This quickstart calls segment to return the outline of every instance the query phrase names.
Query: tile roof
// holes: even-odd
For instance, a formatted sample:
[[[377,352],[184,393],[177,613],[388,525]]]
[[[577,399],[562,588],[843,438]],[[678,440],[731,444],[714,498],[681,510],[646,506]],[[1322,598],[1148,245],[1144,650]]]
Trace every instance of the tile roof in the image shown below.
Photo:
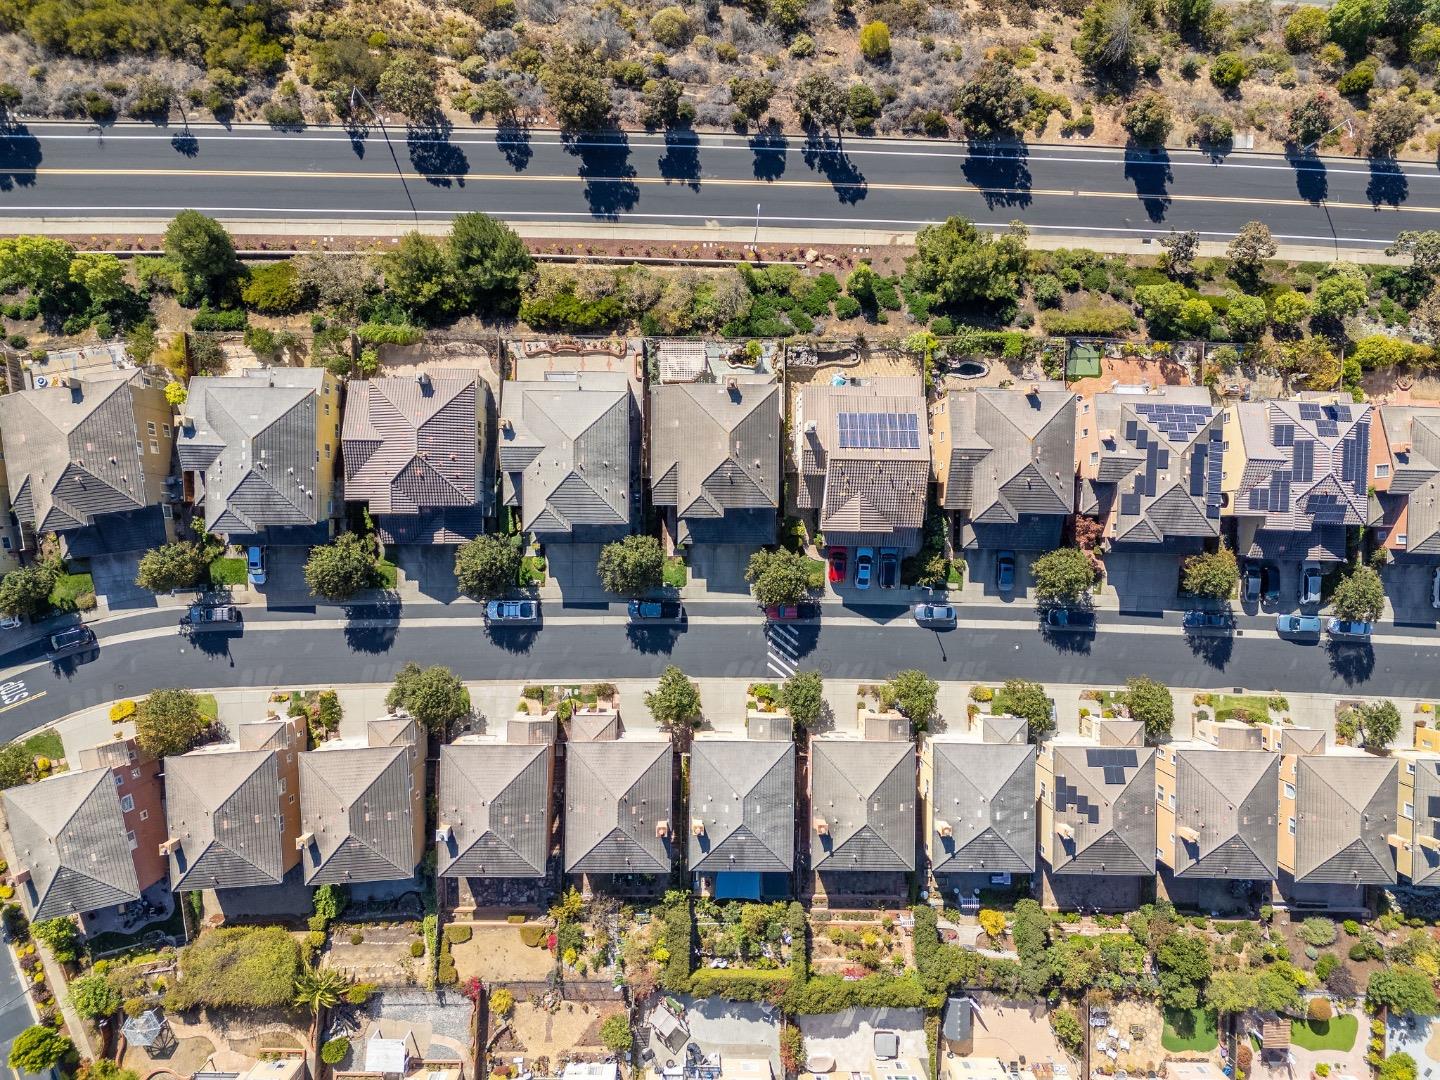
[[[1431,556],[1440,555],[1440,408],[1382,405],[1378,410],[1391,447],[1391,479],[1387,490],[1379,495],[1383,502],[1403,502],[1407,509],[1405,549],[1408,553]]]
[[[3,791],[3,797],[11,837],[19,867],[29,871],[30,880],[19,888],[33,919],[46,919],[95,910],[139,899],[140,890],[113,773],[108,767],[59,774],[36,783]]]
[[[1371,884],[1394,884],[1398,878],[1387,838],[1395,831],[1398,793],[1398,760],[1356,754],[1317,755],[1297,759],[1296,789],[1297,826],[1294,874],[1296,883]]]
[[[1051,840],[1051,867],[1055,874],[1124,875],[1153,875],[1155,859],[1155,779],[1154,750],[1149,748],[1058,745],[1053,747],[1054,817],[1058,833]],[[1062,822],[1074,831],[1071,840],[1058,835]]]
[[[1036,865],[1036,827],[1035,800],[1036,750],[1032,745],[996,743],[989,744],[936,739],[931,741],[934,763],[930,829],[934,873],[981,872],[1033,873]]]
[[[1422,836],[1440,842],[1440,758],[1426,757],[1415,760],[1412,856],[1411,883],[1417,886],[1440,884],[1440,850],[1419,843]]]
[[[624,529],[630,522],[630,392],[627,376],[617,372],[583,372],[568,379],[504,383],[499,443],[500,468],[505,476],[507,502],[521,506],[522,528],[544,534],[568,534],[585,527]]]
[[[566,873],[663,873],[671,870],[674,829],[672,796],[672,745],[666,740],[617,740],[568,744],[566,756],[564,861]],[[662,825],[665,835],[656,835]]]
[[[912,871],[916,864],[916,812],[917,794],[916,755],[913,743],[818,738],[811,743],[811,809],[810,838],[812,867],[818,871]],[[824,821],[826,834],[817,833],[816,824]]]
[[[15,515],[38,532],[65,532],[93,524],[97,516],[137,510],[159,501],[160,491],[147,491],[136,423],[134,394],[145,392],[148,380],[140,372],[84,379],[75,390],[61,385],[0,395],[0,427],[8,486]]]
[[[1176,826],[1193,829],[1200,838],[1193,843],[1181,837],[1175,851],[1177,877],[1223,879],[1274,879],[1278,870],[1278,787],[1279,755],[1264,750],[1195,750],[1176,750]]]
[[[1232,506],[1235,516],[1261,519],[1266,530],[1308,532],[1318,526],[1362,525],[1367,521],[1369,433],[1374,411],[1371,405],[1318,399],[1243,403],[1235,407],[1245,455],[1245,465]]]
[[[690,771],[690,810],[689,869],[695,872],[788,872],[793,868],[795,827],[795,752],[793,740],[769,742],[704,738],[692,743]],[[705,832],[697,836],[694,822],[703,822]]]
[[[412,515],[431,508],[470,507],[478,502],[480,486],[480,388],[476,375],[427,374],[413,379],[387,378],[349,382],[342,432],[346,500],[367,502],[371,514]]]
[[[1032,392],[995,389],[950,392],[945,415],[949,425],[951,451],[946,480],[945,509],[964,511],[979,524],[1016,525],[1027,515],[1068,516],[1074,509],[1075,395],[1059,387],[1036,389]]]
[[[286,870],[278,763],[274,749],[241,750],[237,747],[220,751],[200,750],[165,760],[166,816],[170,838],[180,839],[180,846],[170,853],[171,881],[174,888],[187,890],[246,887],[281,884]]]
[[[457,742],[440,748],[438,822],[451,828],[452,840],[439,842],[438,874],[445,877],[544,877],[549,849],[553,760],[553,747],[548,744],[520,745],[474,742]]]
[[[300,754],[302,832],[314,836],[301,855],[307,885],[406,879],[412,876],[422,853],[417,849],[414,816],[425,811],[416,787],[416,771],[423,759],[425,734],[412,719],[372,721],[368,729],[368,745],[336,745]]]
[[[184,411],[193,422],[180,430],[177,445],[181,469],[203,475],[204,517],[208,527],[221,534],[255,534],[276,526],[314,525],[325,518],[329,492],[318,491],[316,452],[318,398],[327,372],[318,368],[261,368],[237,376],[192,378]]]

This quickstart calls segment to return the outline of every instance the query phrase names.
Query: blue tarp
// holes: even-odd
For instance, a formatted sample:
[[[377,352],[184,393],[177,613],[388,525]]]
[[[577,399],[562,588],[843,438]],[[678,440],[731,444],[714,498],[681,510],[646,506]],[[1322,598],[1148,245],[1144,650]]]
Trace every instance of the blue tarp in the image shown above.
[[[723,872],[715,874],[714,899],[742,899],[759,900],[761,893],[761,874],[757,872]]]

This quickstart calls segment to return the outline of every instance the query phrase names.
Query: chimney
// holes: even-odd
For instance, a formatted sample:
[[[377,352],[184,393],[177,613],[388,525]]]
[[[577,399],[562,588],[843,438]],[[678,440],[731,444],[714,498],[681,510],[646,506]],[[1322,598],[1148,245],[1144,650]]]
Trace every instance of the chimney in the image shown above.
[[[953,827],[946,821],[937,819],[935,823],[936,831],[939,836],[943,838],[949,838],[953,837]]]
[[[31,875],[28,868],[21,868],[13,871],[12,878],[15,884],[20,885],[29,883],[31,880]]]
[[[823,817],[816,815],[813,820],[813,827],[816,834],[820,836],[829,836],[829,829],[827,821]]]
[[[165,857],[171,854],[179,848],[181,844],[181,839],[173,836],[168,838],[158,846],[158,853],[161,857]]]
[[[1075,840],[1075,832],[1073,826],[1066,822],[1057,822],[1055,828],[1056,833],[1064,840],[1071,841]]]
[[[431,379],[427,372],[420,372],[415,375],[415,381],[418,386],[427,391],[431,388]]]
[[[447,823],[442,822],[437,825],[435,832],[435,839],[437,843],[449,843],[453,838],[453,831],[451,826]]]
[[[513,433],[514,430],[512,421],[508,418],[502,417],[499,421],[499,426],[501,431],[507,433]]]
[[[702,818],[697,817],[692,818],[691,829],[692,835],[698,838],[704,836],[706,832],[705,824]]]
[[[1398,850],[1402,848],[1409,848],[1403,837],[1395,833],[1387,834],[1387,842],[1390,847]]]
[[[315,841],[315,834],[312,832],[303,832],[296,837],[295,844],[296,850],[303,851]]]
[[[1416,842],[1422,847],[1431,851],[1440,852],[1440,840],[1433,836],[1424,834],[1416,836]]]
[[[804,430],[807,435],[815,435],[818,430],[814,421],[807,421],[804,426]]]
[[[661,819],[655,823],[655,834],[656,838],[663,839],[669,838],[670,832],[669,824],[667,820]]]
[[[1177,835],[1186,843],[1192,845],[1198,845],[1200,841],[1200,835],[1197,829],[1187,826],[1181,826],[1176,829]]]
[[[1028,395],[1034,397],[1038,397],[1040,392],[1040,388],[1037,382],[1029,385]]]

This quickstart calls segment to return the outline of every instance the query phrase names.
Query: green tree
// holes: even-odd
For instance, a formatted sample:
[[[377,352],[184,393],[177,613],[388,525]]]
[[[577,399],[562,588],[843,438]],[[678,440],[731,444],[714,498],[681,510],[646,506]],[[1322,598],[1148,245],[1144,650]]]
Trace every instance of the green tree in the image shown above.
[[[205,552],[197,542],[176,541],[148,551],[139,559],[136,584],[154,593],[163,593],[199,585],[205,576],[208,568],[208,560]]]
[[[395,682],[387,694],[387,706],[403,709],[430,732],[443,734],[451,723],[468,715],[471,710],[471,700],[468,692],[457,676],[447,667],[436,665],[423,669],[413,662],[408,662],[397,674]]]
[[[665,555],[659,540],[652,536],[642,535],[631,535],[603,546],[597,564],[597,572],[602,585],[609,592],[624,596],[637,596],[658,588],[663,584]]]
[[[326,1041],[321,1048],[321,1058],[326,1064],[334,1066],[342,1062],[350,1050],[350,1043],[348,1038],[341,1036]],[[504,991],[496,991],[497,994]]]
[[[1293,290],[1288,290],[1275,296],[1271,304],[1270,318],[1273,325],[1281,331],[1295,332],[1311,314],[1311,303],[1305,295]]]
[[[1201,990],[1210,977],[1212,965],[1208,943],[1200,934],[1177,933],[1169,936],[1156,951],[1156,961],[1159,972],[1162,998],[1167,1007],[1178,1009],[1192,1009],[1198,1006]]]
[[[591,58],[572,52],[560,52],[542,69],[540,81],[561,130],[568,133],[608,128],[611,122],[613,103],[607,83],[600,68]]]
[[[873,63],[878,63],[889,59],[891,50],[890,32],[887,24],[879,19],[866,24],[861,30],[859,38],[860,49],[865,59]]]
[[[1266,261],[1274,258],[1277,248],[1269,229],[1262,222],[1253,221],[1244,224],[1227,248],[1227,255],[1231,262],[1230,274],[1237,280],[1252,282],[1257,281]]]
[[[1121,117],[1122,125],[1136,143],[1149,145],[1163,145],[1173,128],[1174,116],[1168,101],[1161,93],[1152,91],[1130,102],[1123,111]]]
[[[1114,79],[1124,79],[1134,71],[1142,42],[1143,13],[1129,0],[1100,0],[1086,9],[1072,47],[1083,65],[1097,75]]]
[[[56,578],[54,571],[44,564],[18,567],[0,579],[0,612],[7,616],[34,617],[48,609],[50,593],[54,586]]]
[[[775,85],[765,76],[736,76],[729,79],[728,87],[737,118],[750,122],[759,120],[769,107],[775,91]]]
[[[1238,87],[1249,72],[1249,67],[1243,56],[1234,52],[1224,52],[1214,58],[1210,68],[1210,81],[1221,91],[1231,91]]]
[[[455,556],[454,571],[460,591],[475,599],[488,599],[502,596],[514,587],[521,562],[520,549],[506,537],[495,535],[483,535],[458,548]]]
[[[1342,619],[1370,622],[1378,621],[1383,611],[1384,599],[1383,583],[1378,572],[1368,565],[1358,564],[1341,578],[1334,591],[1332,598],[1332,611]]]
[[[1026,720],[1031,741],[1039,742],[1049,735],[1053,727],[1052,706],[1043,686],[1039,683],[1025,680],[1012,679],[1005,682],[1000,695],[1007,713]]]
[[[1432,230],[1405,230],[1398,233],[1393,244],[1386,250],[1386,254],[1395,257],[1409,256],[1413,271],[1421,275],[1432,278],[1440,274],[1440,231]]]
[[[1013,65],[996,59],[984,61],[956,94],[953,110],[965,133],[972,139],[985,140],[1012,135],[1030,110],[1031,105],[1029,91]]]
[[[376,88],[383,102],[413,122],[426,122],[440,112],[440,104],[437,92],[439,78],[434,63],[427,57],[413,52],[395,56],[385,68],[378,81]]]
[[[803,123],[816,126],[822,130],[833,129],[838,133],[849,113],[847,94],[828,73],[817,71],[803,76],[796,84],[794,90],[795,107]]]
[[[908,719],[916,732],[925,732],[935,718],[938,696],[938,683],[921,670],[908,669],[896,673],[882,688],[882,701]]]
[[[1387,99],[1370,109],[1366,131],[1367,150],[1371,157],[1386,158],[1391,156],[1416,134],[1423,115],[1417,107],[1407,100]]]
[[[31,928],[32,935],[48,946],[56,959],[62,962],[70,962],[78,959],[80,934],[79,928],[72,919],[65,917],[56,917],[32,923]]]
[[[1257,1004],[1260,1009],[1285,1015],[1297,1014],[1303,1005],[1300,987],[1306,976],[1287,961],[1271,963],[1259,973],[1256,980]]]
[[[1242,341],[1252,341],[1258,339],[1264,330],[1268,319],[1268,315],[1264,300],[1260,297],[1247,295],[1231,290],[1227,292],[1228,306],[1225,313],[1225,324],[1232,339]]]
[[[333,602],[345,601],[361,590],[372,586],[378,580],[372,543],[353,533],[344,533],[329,543],[312,548],[304,568],[304,577],[308,588],[315,595]]]
[[[12,1043],[8,1059],[9,1067],[26,1073],[43,1074],[74,1055],[75,1049],[71,1040],[47,1025],[34,1025],[21,1032]]]
[[[306,969],[297,976],[294,983],[294,1004],[317,1014],[336,1005],[349,987],[349,980],[340,972],[332,968]]]
[[[1021,291],[1028,262],[1024,230],[1019,228],[995,237],[981,232],[969,220],[953,215],[942,224],[922,228],[916,236],[916,253],[907,265],[916,287],[934,296],[938,305],[944,307],[971,305],[1012,304]]]
[[[1183,564],[1183,590],[1192,595],[1217,599],[1228,599],[1233,595],[1239,581],[1239,568],[1235,553],[1227,546],[1222,546],[1216,552],[1196,554],[1186,558]]]
[[[71,1002],[76,1012],[84,1017],[98,1019],[113,1015],[121,1006],[121,997],[104,975],[91,974],[71,980],[69,988]]]
[[[217,300],[223,298],[244,273],[228,231],[218,221],[194,210],[183,210],[171,221],[165,233],[164,249],[175,270],[174,286],[182,301],[192,303],[205,299]]]
[[[1066,547],[1046,553],[1035,560],[1031,568],[1037,599],[1043,603],[1072,603],[1088,597],[1097,580],[1096,570],[1088,554],[1076,548]]]
[[[1174,278],[1190,278],[1194,271],[1194,262],[1199,252],[1199,233],[1193,230],[1178,232],[1172,228],[1169,234],[1158,241],[1164,252],[1164,269]]]
[[[1148,739],[1157,739],[1170,733],[1174,720],[1174,706],[1172,694],[1167,686],[1147,676],[1135,676],[1128,679],[1122,699],[1128,708],[1132,718],[1143,722]]]
[[[136,737],[140,748],[157,758],[181,754],[192,748],[200,737],[209,729],[212,721],[201,712],[199,698],[189,690],[173,688],[155,690],[138,705],[136,716]]]
[[[34,765],[34,757],[18,743],[9,743],[0,748],[0,789],[15,787],[27,782]]]
[[[600,1035],[603,1045],[613,1054],[628,1053],[632,1048],[634,1042],[627,1013],[620,1012],[609,1015],[601,1024]]]
[[[1386,8],[1386,0],[1335,0],[1328,12],[1329,37],[1352,54],[1364,52],[1371,36],[1379,30],[1384,21]]]
[[[676,665],[668,665],[662,673],[655,690],[646,692],[644,698],[646,705],[657,724],[664,729],[672,731],[688,730],[700,718],[701,700],[698,686]]]
[[[98,1059],[84,1063],[76,1075],[79,1080],[140,1080],[138,1073],[133,1070],[121,1068],[117,1063],[105,1058]]]
[[[15,237],[0,238],[0,286],[27,288],[43,305],[69,283],[69,268],[75,256],[74,248],[67,243],[50,237],[24,235]]]
[[[1428,1016],[1440,1011],[1440,1004],[1437,1000],[1430,976],[1415,967],[1398,965],[1374,971],[1370,978],[1365,997],[1366,1008],[1373,1013],[1385,1009],[1399,1015],[1410,1014]]]
[[[809,729],[817,723],[824,713],[823,680],[820,672],[812,670],[801,670],[787,678],[780,688],[779,703],[788,710],[794,724],[801,729]]]
[[[95,304],[106,305],[121,299],[129,294],[131,290],[125,280],[125,268],[118,258],[112,254],[93,252],[79,252],[71,259],[68,270],[70,280],[84,289]]]
[[[1337,124],[1337,111],[1333,97],[1323,90],[1315,90],[1301,102],[1292,108],[1287,118],[1287,139],[1292,145],[1303,147],[1316,143]]]
[[[1256,976],[1250,971],[1218,971],[1213,973],[1205,989],[1203,1002],[1222,1016],[1242,1014],[1257,1006],[1259,997]]]
[[[678,80],[671,77],[647,79],[642,89],[641,115],[643,124],[648,129],[672,128],[690,124],[695,118],[694,104],[684,97],[684,85]]]
[[[806,557],[785,549],[769,550],[761,549],[752,554],[746,569],[746,581],[751,584],[756,601],[762,606],[795,604],[805,598],[812,586]]]
[[[1050,1017],[1056,1038],[1067,1051],[1078,1056],[1085,1043],[1085,1031],[1073,1009],[1066,1007],[1051,1011]]]
[[[1418,1073],[1418,1067],[1413,1057],[1405,1052],[1389,1054],[1381,1063],[1378,1074],[1378,1080],[1416,1080]]]
[[[439,242],[418,232],[409,232],[395,248],[384,253],[379,261],[385,280],[386,290],[394,300],[412,314],[419,315],[442,313],[452,308],[455,296],[451,262],[445,249]]]
[[[668,48],[681,48],[690,40],[694,27],[689,15],[682,8],[675,6],[668,6],[660,9],[650,18],[649,26],[652,37],[660,44]]]
[[[1366,750],[1381,751],[1391,746],[1399,734],[1402,722],[1399,711],[1393,702],[1388,700],[1381,700],[1362,704],[1357,707],[1360,728]]]
[[[1329,38],[1329,17],[1326,8],[1313,5],[1300,6],[1287,20],[1284,29],[1284,40],[1287,50],[1293,53],[1313,52],[1321,47]]]

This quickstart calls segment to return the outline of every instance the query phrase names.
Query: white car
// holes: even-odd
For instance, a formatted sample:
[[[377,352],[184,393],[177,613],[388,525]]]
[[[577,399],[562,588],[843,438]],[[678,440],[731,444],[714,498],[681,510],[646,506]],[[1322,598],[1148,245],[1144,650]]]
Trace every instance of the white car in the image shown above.
[[[0,630],[11,630],[19,628],[23,625],[23,619],[19,616],[11,616],[0,617]]]

